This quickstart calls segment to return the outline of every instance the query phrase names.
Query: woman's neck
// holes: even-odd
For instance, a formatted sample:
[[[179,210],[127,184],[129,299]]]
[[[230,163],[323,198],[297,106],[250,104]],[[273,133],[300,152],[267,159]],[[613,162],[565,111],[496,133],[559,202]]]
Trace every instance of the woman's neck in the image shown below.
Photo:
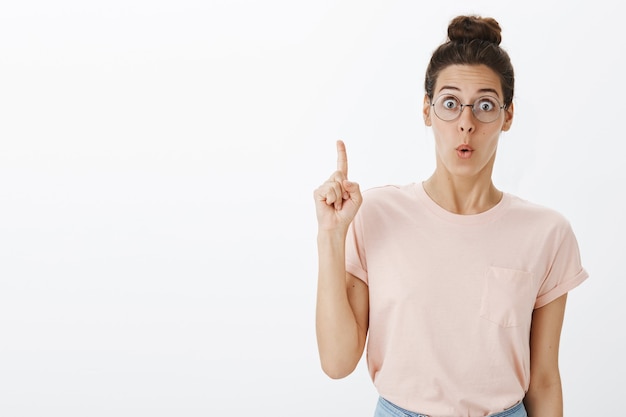
[[[495,187],[490,177],[486,180],[482,181],[474,179],[458,178],[446,175],[439,175],[436,171],[430,178],[423,182],[423,187],[425,191],[432,200],[447,211],[457,214],[466,215],[476,214],[484,212],[492,208],[502,200],[503,193]]]

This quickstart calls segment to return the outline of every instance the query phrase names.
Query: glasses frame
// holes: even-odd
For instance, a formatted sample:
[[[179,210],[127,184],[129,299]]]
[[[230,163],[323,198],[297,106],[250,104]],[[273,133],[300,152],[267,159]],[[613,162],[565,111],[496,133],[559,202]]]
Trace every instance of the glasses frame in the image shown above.
[[[434,100],[429,104],[433,107],[433,112],[439,119],[443,121],[450,122],[455,120],[459,118],[463,111],[466,106],[471,108],[473,117],[477,120],[482,123],[492,123],[496,121],[500,116],[502,110],[506,108],[506,105],[500,104],[500,100],[492,96],[481,96],[475,100],[472,104],[463,104],[460,99],[456,96],[452,94],[441,94]],[[474,110],[474,106],[483,98],[488,98],[496,102],[500,106],[497,106],[499,110],[497,116],[493,120],[489,121],[483,121],[479,119],[476,115]],[[436,110],[435,105],[441,97],[451,97],[455,99],[459,104],[459,109],[455,117],[448,119],[444,119],[438,114]]]

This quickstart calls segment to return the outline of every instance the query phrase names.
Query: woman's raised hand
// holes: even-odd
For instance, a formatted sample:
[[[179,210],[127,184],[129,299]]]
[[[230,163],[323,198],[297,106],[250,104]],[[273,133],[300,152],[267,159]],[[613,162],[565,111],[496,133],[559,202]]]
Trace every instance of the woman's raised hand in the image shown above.
[[[345,145],[340,139],[337,143],[337,170],[331,175],[329,179],[314,191],[314,195],[319,229],[328,231],[335,230],[340,230],[345,232],[355,216],[362,202],[362,198],[358,184],[353,182],[348,181],[348,165]]]

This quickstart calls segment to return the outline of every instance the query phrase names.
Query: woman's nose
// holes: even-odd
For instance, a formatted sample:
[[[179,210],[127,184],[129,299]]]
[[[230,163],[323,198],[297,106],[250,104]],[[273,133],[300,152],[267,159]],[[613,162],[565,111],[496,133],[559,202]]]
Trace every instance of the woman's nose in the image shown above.
[[[459,121],[458,125],[460,130],[468,133],[473,131],[475,127],[474,124],[475,122],[472,107],[468,105],[464,105],[461,109],[461,113],[459,117]]]

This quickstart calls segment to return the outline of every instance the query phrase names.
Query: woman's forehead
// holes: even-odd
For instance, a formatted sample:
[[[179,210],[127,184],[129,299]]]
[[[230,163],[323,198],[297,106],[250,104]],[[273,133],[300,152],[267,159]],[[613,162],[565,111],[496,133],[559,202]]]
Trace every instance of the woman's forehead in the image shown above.
[[[466,94],[493,94],[500,98],[502,95],[501,78],[492,69],[484,65],[452,65],[443,69],[438,76],[434,91],[435,96],[444,90]]]

